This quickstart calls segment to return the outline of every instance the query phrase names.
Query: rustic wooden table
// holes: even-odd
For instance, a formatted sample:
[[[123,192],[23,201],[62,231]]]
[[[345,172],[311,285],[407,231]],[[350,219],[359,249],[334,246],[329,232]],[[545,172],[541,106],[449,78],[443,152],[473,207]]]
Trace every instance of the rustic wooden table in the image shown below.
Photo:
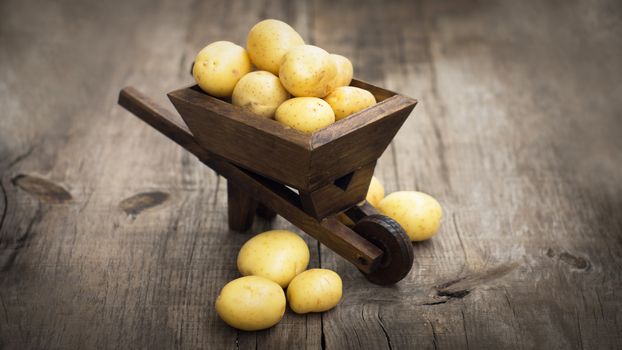
[[[622,340],[622,120],[622,9],[618,1],[401,1],[357,1],[269,2],[162,0],[80,2],[6,0],[0,4],[0,348],[16,349],[95,348],[325,348],[329,349],[478,348],[615,348]],[[119,89],[130,83],[166,104],[165,92],[191,83],[188,71],[194,55],[207,42],[223,39],[244,43],[249,26],[266,17],[278,17],[292,24],[308,42],[352,58],[357,77],[419,99],[421,103],[380,160],[376,172],[389,190],[420,189],[437,197],[446,209],[440,234],[428,242],[414,245],[416,263],[410,275],[394,288],[370,285],[350,264],[306,237],[312,251],[311,266],[335,269],[345,281],[342,305],[324,314],[296,315],[288,311],[280,325],[263,332],[237,332],[219,320],[212,306],[220,288],[236,276],[236,252],[249,236],[227,230],[225,182],[187,153],[115,104]],[[279,218],[273,223],[257,221],[252,232],[293,226]]]

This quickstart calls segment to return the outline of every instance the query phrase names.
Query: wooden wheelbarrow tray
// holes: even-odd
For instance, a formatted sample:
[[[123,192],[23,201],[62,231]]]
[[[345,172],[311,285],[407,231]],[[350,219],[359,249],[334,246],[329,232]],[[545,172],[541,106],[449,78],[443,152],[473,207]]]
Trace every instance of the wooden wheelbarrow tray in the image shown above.
[[[201,161],[227,179],[229,225],[232,230],[245,231],[250,228],[256,213],[269,218],[277,213],[352,263],[371,281],[378,284],[393,284],[405,277],[411,269],[413,261],[412,245],[401,227],[393,220],[377,212],[365,199],[376,162],[415,106],[417,101],[384,89],[354,79],[350,85],[366,89],[374,95],[378,103],[370,108],[350,116],[312,134],[303,134],[274,120],[259,117],[226,101],[207,95],[196,85],[171,92],[168,96],[189,128],[174,123],[175,116],[132,87],[122,89],[119,96],[119,104],[193,154]],[[343,212],[355,225],[350,228],[337,218]]]

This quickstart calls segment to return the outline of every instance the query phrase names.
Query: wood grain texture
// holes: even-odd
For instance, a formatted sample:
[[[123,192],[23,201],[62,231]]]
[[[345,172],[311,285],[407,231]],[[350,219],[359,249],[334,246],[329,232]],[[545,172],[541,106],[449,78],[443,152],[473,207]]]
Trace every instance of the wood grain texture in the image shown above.
[[[0,290],[0,347],[8,349],[139,348],[212,348],[441,349],[488,348],[615,349],[622,340],[621,266],[622,256],[622,129],[619,78],[622,74],[622,9],[618,1],[361,1],[177,1],[35,2],[0,1]],[[281,18],[294,26],[308,42],[353,59],[356,77],[421,101],[377,164],[376,173],[388,191],[416,188],[436,196],[446,210],[440,234],[428,242],[415,244],[415,267],[402,283],[388,289],[371,284],[353,267],[303,234],[311,249],[311,266],[335,269],[344,280],[344,298],[339,307],[323,314],[297,315],[288,310],[280,325],[262,332],[238,332],[221,323],[212,307],[219,288],[236,276],[235,255],[248,236],[235,234],[227,227],[226,182],[189,154],[116,105],[118,89],[131,83],[163,105],[170,90],[190,83],[187,72],[196,52],[208,42],[225,39],[243,43],[249,26],[266,17]],[[130,216],[120,207],[122,200],[153,191],[169,195],[163,202]],[[275,227],[298,230],[278,216],[272,223],[256,218],[251,233]],[[66,193],[71,200],[44,200],[51,193]]]
[[[340,212],[353,206],[353,203],[358,203],[365,200],[374,170],[376,161],[361,167],[348,174],[313,191],[299,191],[302,206],[306,212],[318,219]]]
[[[227,181],[227,198],[228,218],[229,228],[235,231],[242,232],[248,231],[252,226],[258,206],[257,201],[250,197],[246,191],[230,181]]]
[[[308,137],[271,119],[257,118],[246,110],[191,88],[185,88],[168,93],[169,98],[192,132],[197,142],[206,149],[236,164],[295,188],[306,188],[310,154]],[[273,166],[277,161],[280,166]]]
[[[622,32],[621,7],[613,2],[547,2],[429,1],[368,3],[316,1],[313,7],[314,44],[353,58],[357,77],[420,100],[413,118],[408,119],[375,169],[388,191],[418,189],[436,196],[446,209],[440,234],[427,243],[415,244],[415,266],[408,278],[391,290],[369,286],[329,252],[322,250],[322,265],[351,278],[343,280],[351,300],[324,317],[326,348],[433,348],[615,348],[620,338],[619,266],[621,255],[621,212],[622,141],[621,104],[615,101],[619,91],[611,76],[622,74],[622,63],[613,57],[622,50],[614,38]],[[348,31],[323,29],[337,22]],[[561,258],[564,252],[577,258]],[[369,24],[382,23],[381,29]]]

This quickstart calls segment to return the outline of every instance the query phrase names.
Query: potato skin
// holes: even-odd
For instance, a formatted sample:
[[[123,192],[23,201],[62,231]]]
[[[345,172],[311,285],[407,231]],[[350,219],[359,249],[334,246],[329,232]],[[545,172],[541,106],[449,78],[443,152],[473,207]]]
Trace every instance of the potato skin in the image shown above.
[[[375,98],[369,91],[357,87],[347,86],[343,86],[335,89],[325,98],[325,101],[329,103],[335,114],[336,120],[340,120],[350,115],[377,104]]]
[[[268,279],[257,276],[246,276],[234,280],[225,285],[221,291],[215,303],[216,310],[221,319],[230,326],[241,330],[250,331],[265,329],[273,326],[281,320],[284,314],[286,306],[286,299],[282,288],[274,282]]]
[[[284,55],[292,48],[300,45],[304,45],[304,41],[300,35],[290,26],[286,23],[278,20],[271,19],[267,19],[256,24],[249,32],[247,38],[247,49],[252,62],[258,69],[268,71],[276,75],[279,75],[279,68]]]
[[[287,290],[287,299],[290,307],[295,313],[302,314],[312,312],[322,312],[331,309],[337,305],[341,299],[342,295],[342,281],[338,274],[333,271],[325,269],[310,269],[294,277]]]
[[[250,59],[245,49],[233,43],[226,41],[217,41],[206,46],[197,54],[193,68],[192,73],[195,80],[202,90],[213,96],[220,97],[230,97],[238,81],[246,74],[252,70]]]
[[[372,177],[369,188],[366,196],[366,200],[374,207],[378,208],[380,201],[385,197],[385,191],[383,186],[381,182],[374,176]]]
[[[338,87],[345,86],[349,86],[353,77],[353,66],[350,60],[342,55],[334,54],[330,54],[331,59],[334,61],[337,68],[337,74],[331,85],[331,91]]]
[[[279,105],[289,98],[289,94],[282,85],[278,77],[271,73],[266,71],[255,71],[247,74],[239,80],[233,91],[232,98],[232,104],[239,106],[257,115],[268,118],[273,118],[275,112]]]
[[[283,288],[287,287],[292,279],[307,268],[310,256],[309,250],[307,245],[301,237],[295,233],[287,230],[271,230],[257,235],[246,242],[242,247],[237,258],[237,266],[240,273],[245,276],[250,275],[261,276],[269,279],[275,282]]]
[[[311,133],[321,129],[335,122],[335,117],[333,111],[328,103],[321,99],[312,97],[297,97],[286,101],[278,107],[275,113],[275,119],[280,122],[288,126],[304,133]]]
[[[380,203],[378,208],[380,212],[396,220],[403,228],[412,241],[422,241],[428,239],[437,233],[441,223],[442,215],[442,208],[437,200],[425,193],[414,191],[401,191],[392,193],[385,197]]]
[[[303,45],[292,48],[283,58],[279,71],[279,76],[283,85],[293,96],[300,97],[324,97],[331,91],[333,82],[337,73],[337,67],[334,61],[326,51],[318,47],[311,45]]]

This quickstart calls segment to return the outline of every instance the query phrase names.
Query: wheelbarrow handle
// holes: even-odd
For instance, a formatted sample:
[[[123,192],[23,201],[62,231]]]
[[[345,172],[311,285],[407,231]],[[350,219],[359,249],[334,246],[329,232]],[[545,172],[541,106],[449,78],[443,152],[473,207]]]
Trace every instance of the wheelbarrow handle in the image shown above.
[[[196,142],[192,134],[186,127],[181,125],[174,121],[177,117],[174,113],[162,107],[132,86],[121,89],[117,103],[151,126],[202,160],[208,160],[212,156]]]

